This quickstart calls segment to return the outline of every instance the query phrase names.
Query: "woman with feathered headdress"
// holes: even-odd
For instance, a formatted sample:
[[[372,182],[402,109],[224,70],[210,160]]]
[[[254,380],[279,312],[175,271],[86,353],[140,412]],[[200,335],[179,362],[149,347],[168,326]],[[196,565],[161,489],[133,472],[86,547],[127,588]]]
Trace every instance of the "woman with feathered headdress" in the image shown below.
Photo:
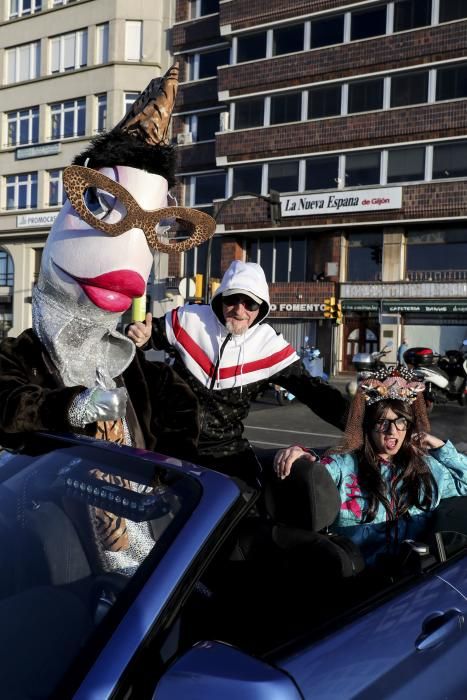
[[[443,499],[467,494],[467,457],[457,451],[450,441],[445,442],[431,434],[423,396],[424,385],[411,370],[400,366],[394,369],[385,368],[376,373],[366,373],[352,402],[342,444],[328,451],[322,460],[340,492],[341,508],[331,530],[347,536],[360,546],[367,562],[372,562],[379,553],[397,554],[402,540],[421,538],[433,513]],[[276,454],[275,467],[278,476],[284,478],[289,475],[294,460],[307,455],[300,447],[293,447]]]

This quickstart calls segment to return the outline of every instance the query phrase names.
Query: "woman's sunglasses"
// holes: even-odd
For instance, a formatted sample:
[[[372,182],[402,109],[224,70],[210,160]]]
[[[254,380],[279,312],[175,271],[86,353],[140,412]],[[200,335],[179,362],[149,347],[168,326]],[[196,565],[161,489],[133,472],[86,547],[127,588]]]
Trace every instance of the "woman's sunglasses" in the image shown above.
[[[375,422],[373,427],[375,431],[384,433],[388,432],[392,423],[398,431],[402,431],[407,430],[408,426],[408,422],[406,418],[402,417],[399,417],[395,419],[383,419]]]
[[[183,207],[167,207],[150,211],[142,209],[133,197],[122,185],[96,170],[76,165],[65,168],[63,175],[63,185],[72,206],[80,217],[93,228],[102,231],[111,236],[119,236],[134,228],[139,228],[144,232],[149,246],[154,249],[165,252],[182,252],[190,249],[209,239],[214,233],[216,224],[213,218],[205,213],[197,210]],[[166,236],[164,241],[159,236],[171,227],[163,224],[170,220],[180,222],[188,232],[188,238],[175,242],[170,242]],[[118,212],[119,220],[111,224],[105,220],[112,212]],[[158,234],[159,224],[161,229]]]
[[[235,306],[241,304],[249,311],[255,311],[260,308],[260,304],[249,297],[240,295],[233,294],[222,298],[222,303],[227,306]]]

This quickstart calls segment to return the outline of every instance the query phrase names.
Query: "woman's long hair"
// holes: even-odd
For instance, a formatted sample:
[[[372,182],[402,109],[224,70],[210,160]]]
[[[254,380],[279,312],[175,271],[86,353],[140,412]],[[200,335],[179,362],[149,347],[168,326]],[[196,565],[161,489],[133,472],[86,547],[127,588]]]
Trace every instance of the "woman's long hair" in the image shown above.
[[[433,500],[436,484],[425,458],[428,451],[422,447],[418,434],[430,430],[424,399],[421,395],[411,404],[396,399],[382,400],[367,406],[364,394],[359,389],[352,403],[342,445],[327,451],[331,455],[335,453],[353,453],[358,461],[358,482],[361,490],[368,502],[368,509],[365,515],[365,522],[374,521],[380,502],[384,507],[390,520],[402,517],[413,505],[423,510],[429,510]],[[380,463],[370,436],[372,428],[377,421],[382,420],[389,407],[398,416],[406,418],[408,426],[404,440],[392,463],[394,470],[394,477],[391,484],[391,491],[388,498],[387,485],[381,476]]]

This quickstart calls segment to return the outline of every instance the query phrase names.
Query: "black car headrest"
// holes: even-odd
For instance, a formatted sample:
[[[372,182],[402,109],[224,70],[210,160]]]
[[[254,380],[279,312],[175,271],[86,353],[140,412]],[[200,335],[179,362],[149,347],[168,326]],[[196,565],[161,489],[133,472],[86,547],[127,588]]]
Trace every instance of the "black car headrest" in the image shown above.
[[[324,465],[318,462],[311,463],[307,458],[301,458],[294,463],[290,474],[284,481],[274,478],[267,496],[267,509],[273,520],[292,527],[310,530],[317,532],[331,525],[339,513],[341,502],[338,490],[328,471]]]

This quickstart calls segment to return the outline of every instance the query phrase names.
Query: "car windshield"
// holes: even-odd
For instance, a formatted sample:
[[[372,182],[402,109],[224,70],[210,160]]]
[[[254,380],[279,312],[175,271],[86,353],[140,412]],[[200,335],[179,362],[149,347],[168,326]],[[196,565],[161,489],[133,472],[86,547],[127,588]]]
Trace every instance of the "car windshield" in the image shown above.
[[[141,568],[146,560],[151,559],[151,570],[170,545],[193,511],[201,496],[201,487],[194,478],[170,466],[162,457],[156,462],[145,453],[139,455],[125,448],[92,446],[84,441],[54,450],[37,449],[35,454],[0,452],[0,514],[1,526],[0,631],[2,655],[0,661],[1,697],[17,700],[25,698],[49,698],[70,669],[76,671],[81,664],[82,650],[92,648],[94,658],[125,611],[145,578]]]

